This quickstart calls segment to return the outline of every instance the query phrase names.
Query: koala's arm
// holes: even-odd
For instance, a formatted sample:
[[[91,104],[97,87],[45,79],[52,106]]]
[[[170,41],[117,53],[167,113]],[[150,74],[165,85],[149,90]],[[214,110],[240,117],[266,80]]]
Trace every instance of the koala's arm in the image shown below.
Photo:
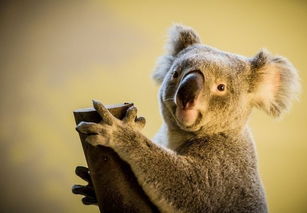
[[[122,141],[122,137],[118,138],[121,142],[114,146],[114,149],[122,159],[129,163],[140,184],[146,193],[155,205],[167,212],[176,212],[179,205],[187,204],[185,207],[189,206],[189,200],[192,196],[191,186],[189,186],[190,180],[188,179],[193,177],[193,172],[192,165],[194,162],[189,158],[182,156],[158,146],[145,137],[141,133],[126,129],[124,134],[132,136],[132,138],[126,137]]]
[[[103,145],[113,148],[119,155],[122,159],[129,163],[140,184],[153,203],[163,212],[177,212],[181,210],[186,211],[189,209],[193,199],[195,199],[194,193],[196,189],[191,185],[197,182],[194,168],[196,163],[194,159],[185,156],[179,155],[174,152],[165,149],[155,144],[143,135],[137,130],[138,120],[135,123],[136,113],[136,108],[129,108],[126,118],[122,121],[113,118],[103,106],[102,104],[94,101],[94,106],[104,119],[100,124],[83,122],[78,125],[77,130],[90,136],[85,140],[93,145]]]

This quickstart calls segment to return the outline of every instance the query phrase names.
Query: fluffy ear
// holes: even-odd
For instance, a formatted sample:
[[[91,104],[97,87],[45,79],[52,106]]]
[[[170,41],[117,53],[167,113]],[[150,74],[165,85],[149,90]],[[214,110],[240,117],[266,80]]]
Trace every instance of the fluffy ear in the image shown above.
[[[179,52],[187,47],[196,43],[200,43],[200,39],[196,32],[191,28],[183,25],[176,24],[171,27],[169,31],[169,36],[167,44],[167,51],[169,55],[176,56]]]
[[[290,107],[292,99],[295,98],[299,90],[299,81],[297,72],[293,65],[285,58],[278,56],[273,56],[265,50],[261,50],[256,56],[251,59],[250,89],[253,94],[252,97],[252,103],[257,107],[262,109],[270,115],[276,117],[280,116],[282,112],[286,111]]]
[[[170,68],[177,54],[182,50],[193,44],[198,43],[200,43],[200,39],[199,37],[194,30],[188,27],[182,25],[176,24],[171,27],[169,31],[168,42],[167,40],[166,48],[167,52],[166,55],[160,57],[158,61],[157,62],[156,67],[153,74],[153,77],[156,82],[161,83],[163,80],[166,74]]]

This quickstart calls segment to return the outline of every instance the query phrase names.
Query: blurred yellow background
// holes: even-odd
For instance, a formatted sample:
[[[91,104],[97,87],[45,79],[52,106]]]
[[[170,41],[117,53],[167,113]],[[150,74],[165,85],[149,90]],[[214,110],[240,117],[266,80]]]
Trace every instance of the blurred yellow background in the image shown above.
[[[85,165],[82,149],[76,132],[72,113],[74,109],[91,106],[91,99],[95,98],[106,104],[133,102],[139,109],[139,114],[147,117],[147,126],[144,131],[148,137],[152,137],[161,124],[157,99],[158,86],[152,81],[150,76],[157,57],[162,54],[167,28],[173,23],[177,22],[191,26],[199,32],[203,42],[224,50],[252,57],[262,47],[268,48],[271,52],[285,56],[291,60],[300,72],[303,85],[307,79],[306,71],[307,67],[306,53],[307,41],[307,3],[301,0],[285,1],[180,1],[97,1],[0,1],[0,81],[1,85],[0,124],[0,160],[1,164],[0,205],[1,212],[98,212],[98,208],[83,206],[80,201],[81,197],[71,194],[71,184],[84,183],[73,174],[76,165]],[[256,141],[261,175],[264,183],[271,212],[279,213],[296,212],[307,212],[307,97],[303,91],[299,102],[294,103],[292,110],[279,121],[273,120],[263,113],[255,110],[250,121]]]

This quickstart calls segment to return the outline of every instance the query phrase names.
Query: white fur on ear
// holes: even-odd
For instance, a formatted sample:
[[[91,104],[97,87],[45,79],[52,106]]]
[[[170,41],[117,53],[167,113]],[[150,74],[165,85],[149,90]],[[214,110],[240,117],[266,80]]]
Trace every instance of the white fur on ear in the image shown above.
[[[196,32],[192,29],[192,28],[177,24],[175,24],[170,28],[168,36],[168,40],[166,44],[166,51],[167,51],[166,55],[160,57],[157,62],[156,67],[153,74],[153,78],[156,82],[160,84],[163,80],[166,74],[169,70],[177,54],[182,50],[193,44],[198,43],[200,43],[200,39]]]
[[[299,90],[299,80],[297,72],[295,68],[286,58],[279,56],[273,56],[265,50],[261,50],[251,61],[251,80],[250,84],[252,88],[254,94],[253,99],[253,104],[262,109],[270,115],[277,117],[281,115],[281,113],[288,110],[291,104],[292,99],[297,97],[297,94]]]

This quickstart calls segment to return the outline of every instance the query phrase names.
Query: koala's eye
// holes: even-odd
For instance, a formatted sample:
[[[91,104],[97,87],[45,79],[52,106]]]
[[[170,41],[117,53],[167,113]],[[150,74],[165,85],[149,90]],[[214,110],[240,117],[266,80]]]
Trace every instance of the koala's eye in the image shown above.
[[[173,74],[173,77],[174,79],[178,77],[178,72],[176,70]]]
[[[219,84],[217,87],[218,90],[220,91],[224,91],[226,87],[224,84]]]

